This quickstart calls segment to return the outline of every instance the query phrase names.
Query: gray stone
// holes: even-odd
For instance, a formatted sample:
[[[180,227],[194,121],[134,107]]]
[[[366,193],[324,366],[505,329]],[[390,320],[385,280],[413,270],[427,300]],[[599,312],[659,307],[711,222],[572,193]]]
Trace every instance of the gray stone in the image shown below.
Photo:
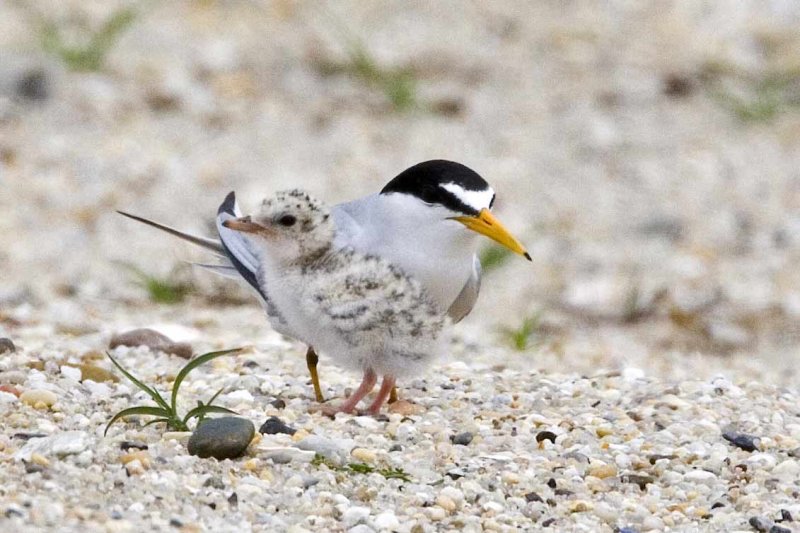
[[[191,358],[193,354],[192,346],[187,343],[177,343],[173,341],[168,337],[152,329],[143,328],[129,331],[117,334],[112,337],[109,344],[109,348],[112,349],[122,346],[133,347],[146,346],[152,350],[175,355],[187,359]]]
[[[453,444],[466,446],[472,442],[473,438],[473,434],[470,432],[463,432],[456,435],[450,437]]]
[[[263,434],[281,434],[294,435],[297,430],[289,426],[277,417],[273,416],[266,420],[264,424],[260,427],[259,432]]]
[[[245,452],[255,433],[254,425],[249,420],[236,417],[224,417],[205,421],[196,429],[190,438],[187,446],[190,454],[203,458],[213,457],[220,460],[239,457]]]
[[[8,338],[0,338],[0,354],[7,353],[12,353],[16,351],[16,348],[13,342]]]

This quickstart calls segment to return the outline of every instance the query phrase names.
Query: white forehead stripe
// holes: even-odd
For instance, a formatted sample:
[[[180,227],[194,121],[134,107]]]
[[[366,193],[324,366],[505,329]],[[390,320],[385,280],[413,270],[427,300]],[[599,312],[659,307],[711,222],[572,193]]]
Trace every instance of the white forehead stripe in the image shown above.
[[[440,186],[452,194],[462,202],[477,211],[485,208],[489,208],[494,194],[493,189],[489,188],[480,191],[466,190],[456,183],[446,183]]]

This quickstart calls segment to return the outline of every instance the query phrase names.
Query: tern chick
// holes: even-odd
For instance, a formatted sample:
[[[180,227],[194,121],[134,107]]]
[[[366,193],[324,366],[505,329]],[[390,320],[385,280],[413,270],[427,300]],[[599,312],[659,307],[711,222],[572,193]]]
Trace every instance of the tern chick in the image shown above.
[[[342,367],[363,371],[363,380],[357,390],[339,407],[324,409],[328,413],[353,411],[357,405],[374,387],[379,377],[383,378],[379,393],[366,411],[376,415],[388,397],[397,379],[418,374],[434,357],[440,346],[440,339],[445,320],[440,309],[418,282],[384,259],[356,252],[351,248],[335,248],[336,227],[329,209],[303,191],[291,190],[265,200],[257,216],[229,219],[222,225],[246,235],[259,259],[257,281],[270,306],[271,316],[281,324],[281,329],[330,356]]]

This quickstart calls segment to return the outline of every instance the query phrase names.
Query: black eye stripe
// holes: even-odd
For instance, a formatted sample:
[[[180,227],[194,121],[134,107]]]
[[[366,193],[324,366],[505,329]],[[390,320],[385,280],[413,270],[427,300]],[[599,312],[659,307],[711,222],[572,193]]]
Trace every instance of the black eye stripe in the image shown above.
[[[452,183],[465,191],[485,191],[489,189],[489,185],[477,173],[465,166],[451,161],[439,160],[433,160],[417,164],[405,170],[388,183],[380,194],[402,193],[414,196],[429,204],[439,204],[453,211],[473,215],[477,214],[477,210],[473,207],[468,205],[460,198],[444,187]]]

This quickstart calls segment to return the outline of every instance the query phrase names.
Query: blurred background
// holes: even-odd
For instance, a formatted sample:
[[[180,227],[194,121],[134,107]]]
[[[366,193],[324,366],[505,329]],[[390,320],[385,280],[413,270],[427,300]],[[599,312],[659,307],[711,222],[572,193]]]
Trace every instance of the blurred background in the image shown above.
[[[81,335],[75,317],[101,331],[106,315],[152,309],[179,322],[190,309],[211,308],[221,316],[250,316],[267,329],[247,290],[185,265],[204,256],[189,246],[114,214],[120,208],[194,232],[211,235],[215,210],[227,192],[235,189],[246,212],[278,188],[302,187],[332,203],[371,193],[408,166],[433,157],[455,160],[474,168],[497,189],[499,218],[529,245],[533,264],[505,255],[487,243],[482,258],[487,271],[478,307],[456,332],[466,347],[499,364],[563,372],[623,372],[676,378],[724,375],[796,386],[800,329],[800,4],[792,0],[460,2],[174,1],[5,0],[0,5],[0,333],[11,335],[23,330]]]

